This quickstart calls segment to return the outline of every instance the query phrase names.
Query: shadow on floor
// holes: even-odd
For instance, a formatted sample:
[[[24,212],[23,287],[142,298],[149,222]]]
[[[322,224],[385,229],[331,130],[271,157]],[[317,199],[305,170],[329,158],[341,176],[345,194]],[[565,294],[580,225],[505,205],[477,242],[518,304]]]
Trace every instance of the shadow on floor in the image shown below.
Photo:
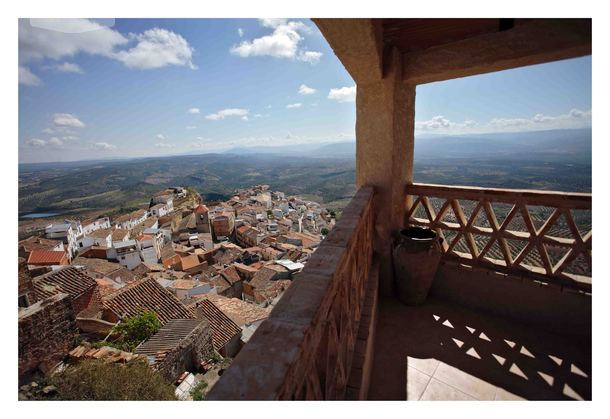
[[[374,357],[369,396],[370,400],[407,400],[407,364],[410,356],[415,367],[419,368],[417,364],[434,366],[446,364],[443,371],[424,371],[438,385],[439,373],[454,374],[458,389],[461,380],[469,380],[469,375],[486,382],[477,384],[498,387],[525,399],[536,400],[556,400],[591,399],[591,340],[562,336],[497,317],[469,310],[451,303],[432,299],[418,307],[407,307],[395,299],[380,299],[379,304],[379,318],[377,327]],[[476,397],[476,391],[469,394],[480,399],[489,397]]]

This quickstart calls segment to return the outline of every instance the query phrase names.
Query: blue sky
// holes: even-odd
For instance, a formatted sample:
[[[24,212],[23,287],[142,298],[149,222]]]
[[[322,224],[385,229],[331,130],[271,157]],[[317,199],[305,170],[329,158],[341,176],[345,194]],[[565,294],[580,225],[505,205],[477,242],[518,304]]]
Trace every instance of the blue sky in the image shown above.
[[[203,19],[189,20],[125,19],[92,21],[70,20],[19,20],[19,162],[62,161],[109,157],[123,157],[212,152],[242,146],[286,145],[304,143],[354,140],[356,86],[313,23],[309,20]],[[455,134],[582,127],[591,125],[591,57],[572,60],[420,86],[417,91],[416,133]]]

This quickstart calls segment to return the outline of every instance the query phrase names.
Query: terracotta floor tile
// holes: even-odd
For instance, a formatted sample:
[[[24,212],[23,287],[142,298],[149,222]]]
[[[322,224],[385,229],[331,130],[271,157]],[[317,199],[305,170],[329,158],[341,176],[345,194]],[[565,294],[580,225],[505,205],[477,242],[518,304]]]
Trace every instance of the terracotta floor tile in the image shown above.
[[[409,366],[407,369],[407,400],[419,400],[427,386],[431,378],[430,376],[414,368]]]
[[[433,378],[432,377],[420,400],[425,401],[450,401],[465,400],[474,401],[475,399],[467,394],[462,392],[447,384],[441,382]]]
[[[494,400],[501,401],[524,401],[527,400],[507,391],[499,387],[497,387],[495,398]]]
[[[465,372],[444,363],[440,363],[433,376],[436,379],[450,385],[467,394],[479,400],[493,400],[496,392],[496,387],[491,384]]]
[[[408,366],[412,367],[430,376],[433,375],[440,362],[433,358],[417,358],[408,356]]]

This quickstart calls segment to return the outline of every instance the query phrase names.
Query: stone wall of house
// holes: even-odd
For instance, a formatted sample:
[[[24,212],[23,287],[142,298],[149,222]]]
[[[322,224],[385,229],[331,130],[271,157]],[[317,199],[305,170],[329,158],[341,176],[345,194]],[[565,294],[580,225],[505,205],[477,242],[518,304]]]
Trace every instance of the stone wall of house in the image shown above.
[[[18,291],[19,298],[23,297],[24,301],[19,300],[19,305],[22,306],[22,302],[25,306],[33,304],[38,301],[38,297],[33,284],[31,275],[28,270],[24,259],[19,257]]]
[[[208,322],[204,319],[195,330],[174,349],[168,352],[163,360],[158,362],[155,367],[168,382],[175,382],[180,375],[185,371],[197,371],[200,363],[209,358],[213,351],[212,342],[212,333]]]
[[[48,367],[60,361],[72,347],[76,333],[75,319],[72,307],[72,302],[68,294],[62,293],[36,303],[19,311],[18,334],[18,354],[19,358],[18,365],[19,377],[36,369],[42,364]]]
[[[101,307],[101,297],[97,285],[93,285],[86,291],[73,299],[73,311],[75,315],[77,315],[84,310],[90,307]]]

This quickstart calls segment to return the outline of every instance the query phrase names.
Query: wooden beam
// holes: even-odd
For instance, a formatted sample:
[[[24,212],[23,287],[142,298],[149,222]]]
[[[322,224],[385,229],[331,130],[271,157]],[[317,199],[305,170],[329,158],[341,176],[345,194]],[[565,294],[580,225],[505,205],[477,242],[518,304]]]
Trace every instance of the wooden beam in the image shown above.
[[[403,54],[403,81],[412,84],[420,84],[474,75],[587,55],[591,54],[591,19],[533,19],[503,31],[478,36],[418,51]]]
[[[345,18],[315,18],[311,20],[316,24],[334,52],[356,83],[378,80],[383,77],[383,60],[382,23],[381,19]]]

